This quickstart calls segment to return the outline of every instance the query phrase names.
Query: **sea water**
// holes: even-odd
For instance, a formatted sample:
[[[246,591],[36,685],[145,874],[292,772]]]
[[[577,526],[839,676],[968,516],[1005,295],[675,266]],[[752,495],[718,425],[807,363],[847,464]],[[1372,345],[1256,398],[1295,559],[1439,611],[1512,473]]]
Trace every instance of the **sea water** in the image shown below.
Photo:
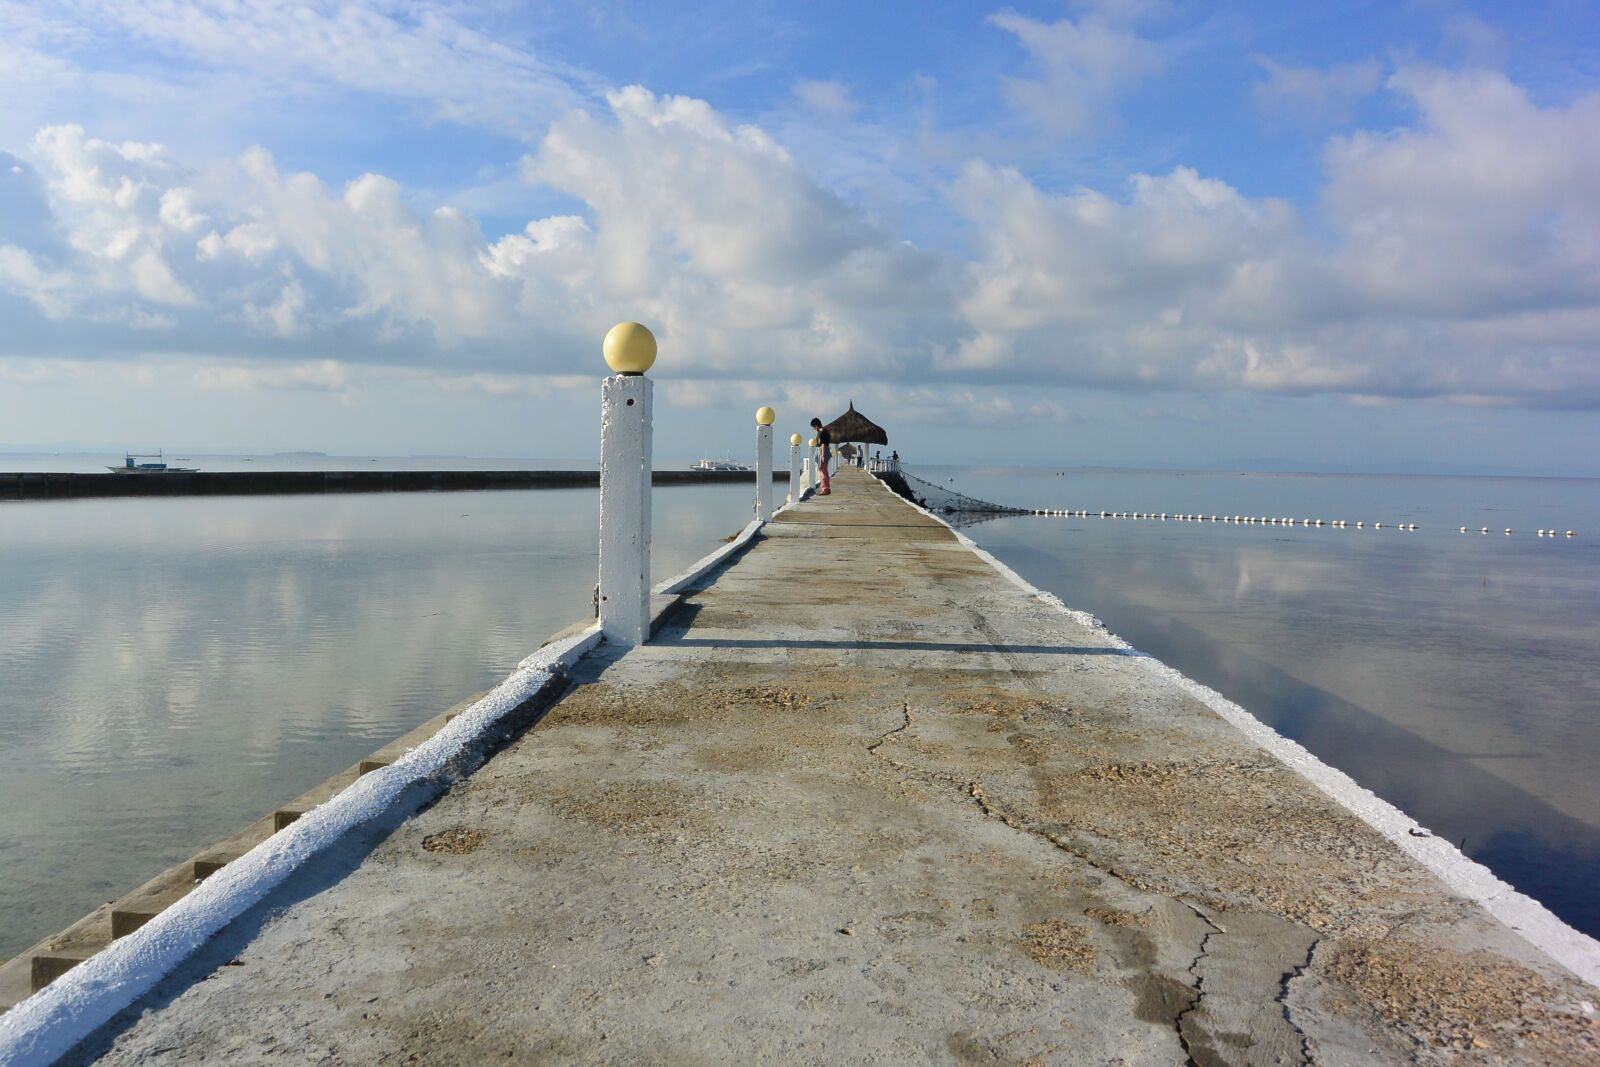
[[[1577,479],[1369,476],[911,467],[928,482],[994,502],[1030,508],[1090,510],[1096,518],[1018,516],[977,523],[964,531],[1031,582],[1099,618],[1129,642],[1229,698],[1397,806],[1584,932],[1600,932],[1600,640],[1600,481]],[[1210,515],[1344,520],[1344,528],[1211,522]],[[1167,514],[1167,519],[1099,519],[1101,510]],[[1206,522],[1178,521],[1179,514],[1205,514]]]
[[[552,633],[591,614],[597,563],[597,492],[576,489],[443,493],[99,499],[0,503],[0,957],[7,958],[217,839],[231,834],[469,695],[491,687]],[[654,577],[667,578],[712,550],[751,519],[752,485],[665,487],[653,495]]]

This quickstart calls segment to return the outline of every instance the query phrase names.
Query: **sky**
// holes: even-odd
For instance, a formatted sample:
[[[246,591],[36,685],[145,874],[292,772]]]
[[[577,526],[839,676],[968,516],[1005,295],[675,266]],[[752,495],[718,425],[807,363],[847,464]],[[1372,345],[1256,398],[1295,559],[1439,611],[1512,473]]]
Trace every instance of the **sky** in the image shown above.
[[[584,3],[214,0],[0,1],[0,447],[591,457],[597,452],[601,338],[612,323],[633,318],[657,333],[656,455],[680,459],[751,451],[756,406],[772,404],[783,432],[857,403],[909,461],[1600,475],[1600,7],[1590,2],[1189,3],[1179,0],[1025,3]]]

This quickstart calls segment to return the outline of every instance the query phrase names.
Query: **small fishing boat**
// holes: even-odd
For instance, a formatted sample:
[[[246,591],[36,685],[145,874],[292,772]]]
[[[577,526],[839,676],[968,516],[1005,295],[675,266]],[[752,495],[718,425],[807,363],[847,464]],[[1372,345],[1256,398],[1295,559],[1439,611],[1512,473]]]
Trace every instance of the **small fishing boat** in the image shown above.
[[[143,454],[125,453],[125,463],[121,466],[107,466],[108,471],[118,474],[147,474],[196,473],[199,468],[177,467],[168,466],[161,451],[154,454]]]

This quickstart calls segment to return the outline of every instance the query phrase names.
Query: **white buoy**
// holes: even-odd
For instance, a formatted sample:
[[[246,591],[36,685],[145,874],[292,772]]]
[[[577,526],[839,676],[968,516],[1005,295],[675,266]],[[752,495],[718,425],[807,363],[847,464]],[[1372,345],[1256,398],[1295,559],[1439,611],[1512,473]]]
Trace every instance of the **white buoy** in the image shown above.
[[[1567,538],[1571,538],[1575,536],[1573,530],[1568,530],[1565,535]]]
[[[1511,535],[1513,531],[1511,528],[1506,528],[1504,532],[1507,535]]]
[[[1546,536],[1546,532],[1544,528],[1539,528],[1536,532],[1536,536],[1540,538],[1544,538]]]
[[[1357,521],[1356,525],[1358,529],[1364,528],[1364,521]]]
[[[1483,527],[1479,530],[1481,534],[1487,534],[1489,531],[1487,527]]]

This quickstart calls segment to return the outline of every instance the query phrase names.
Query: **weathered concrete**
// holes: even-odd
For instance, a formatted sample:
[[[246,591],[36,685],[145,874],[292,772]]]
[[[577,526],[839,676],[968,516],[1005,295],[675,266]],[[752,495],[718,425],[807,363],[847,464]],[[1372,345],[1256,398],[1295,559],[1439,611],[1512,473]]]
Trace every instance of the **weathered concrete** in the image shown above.
[[[1003,580],[948,532],[847,469],[830,497],[778,516],[765,540],[698,594],[647,645],[620,656],[593,655],[548,717],[424,813],[397,827],[341,879],[301,880],[165,985],[84,1054],[105,1052],[106,1062],[737,1062],[1150,1063],[1595,1062],[1600,1045],[1585,986],[1265,753],[1187,693],[1088,628]]]

